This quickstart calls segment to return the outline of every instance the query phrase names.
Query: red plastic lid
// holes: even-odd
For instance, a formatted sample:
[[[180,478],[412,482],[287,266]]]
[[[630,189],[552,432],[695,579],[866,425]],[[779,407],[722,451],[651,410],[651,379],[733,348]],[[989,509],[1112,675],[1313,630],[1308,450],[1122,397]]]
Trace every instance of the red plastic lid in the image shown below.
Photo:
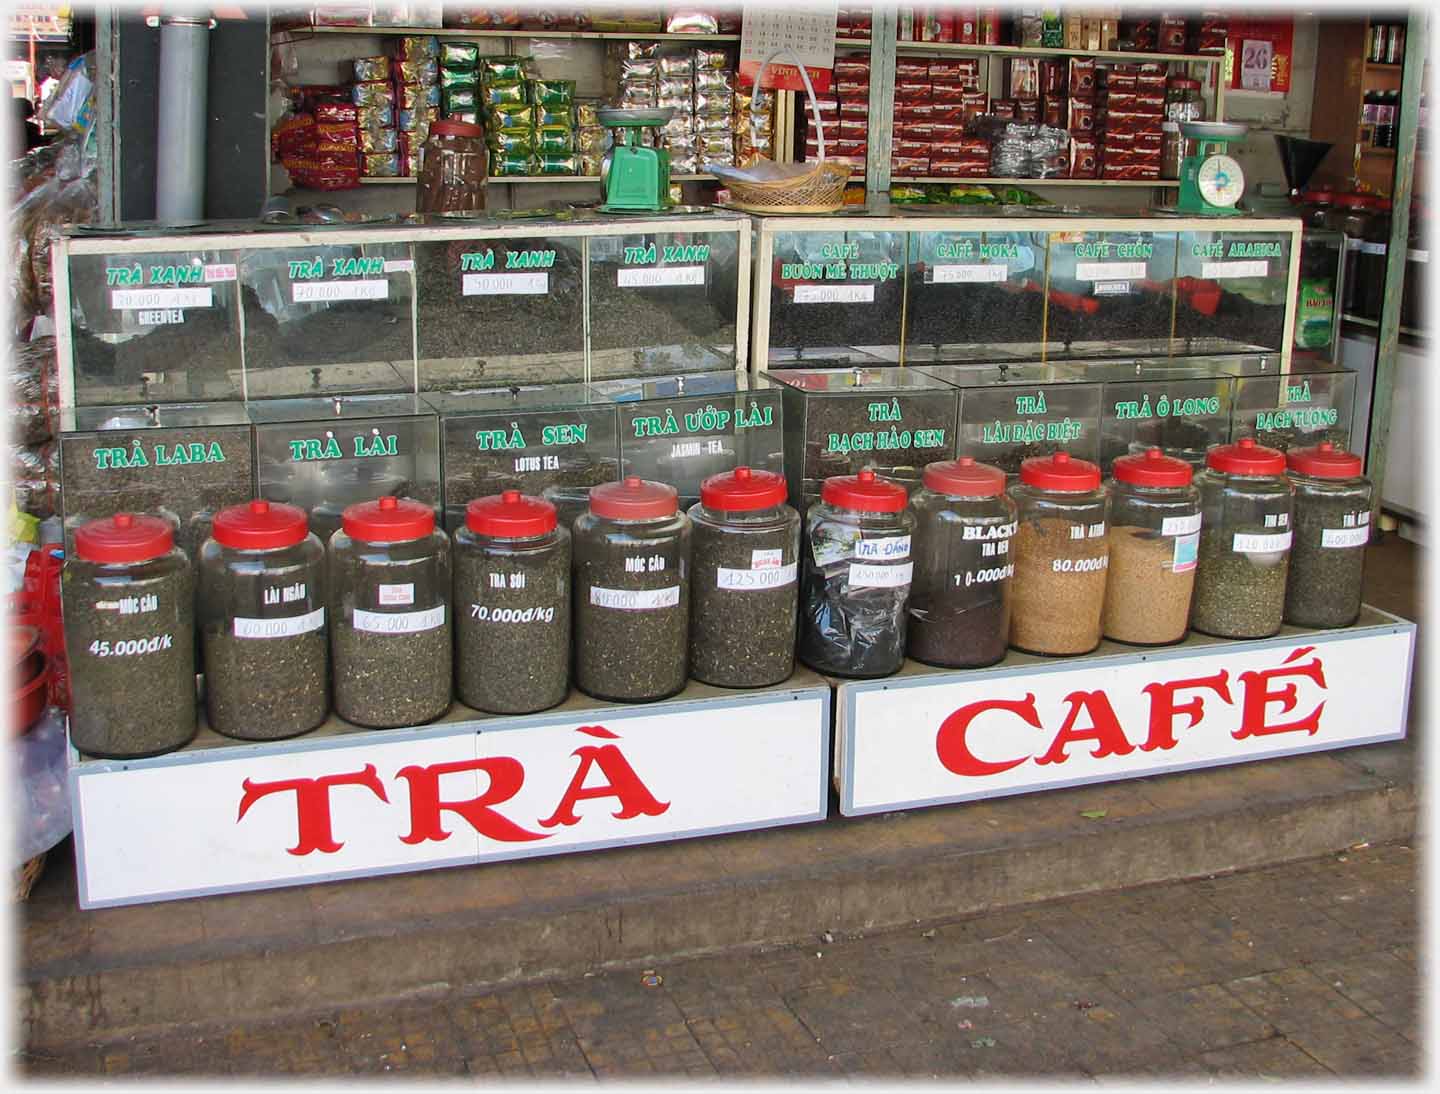
[[[1303,190],[1299,196],[1302,201],[1314,203],[1333,203],[1335,195],[1332,190],[1326,189]]]
[[[1314,446],[1287,450],[1286,461],[1289,469],[1301,474],[1318,478],[1343,479],[1360,477],[1363,472],[1363,464],[1360,456],[1335,446],[1327,441]]]
[[[100,563],[127,563],[148,561],[166,555],[174,546],[174,531],[170,522],[157,516],[122,513],[88,522],[75,531],[76,557]]]
[[[1023,483],[1040,489],[1064,492],[1083,492],[1098,489],[1101,482],[1100,468],[1092,462],[1073,457],[1067,452],[1061,451],[1048,456],[1028,458],[1022,462],[1020,477]]]
[[[750,511],[773,508],[785,503],[788,493],[784,477],[778,473],[741,466],[732,471],[708,477],[701,484],[700,496],[701,504],[708,509],[732,512]]]
[[[1164,455],[1160,448],[1152,447],[1144,452],[1120,457],[1113,462],[1112,475],[1115,480],[1136,485],[1161,488],[1170,487],[1184,487],[1192,481],[1193,474],[1191,466],[1183,460]]]
[[[1365,195],[1354,193],[1343,193],[1335,196],[1334,203],[1342,207],[1351,208],[1358,208],[1363,207],[1366,203],[1367,199]]]
[[[669,517],[676,513],[678,506],[678,495],[674,488],[666,484],[631,476],[620,482],[603,483],[590,490],[590,511],[597,517],[626,520],[645,520]]]
[[[1201,86],[1201,82],[1197,79],[1185,77],[1171,77],[1168,82],[1168,86],[1179,89],[1190,90],[1199,90]]]
[[[478,124],[455,120],[441,120],[430,123],[430,133],[434,134],[478,138],[484,135],[483,127]]]
[[[1254,476],[1279,475],[1285,471],[1285,456],[1278,450],[1257,444],[1255,439],[1246,437],[1233,444],[1216,446],[1207,452],[1206,463],[1209,468],[1223,473]]]
[[[822,485],[821,496],[823,502],[844,509],[866,512],[899,512],[905,508],[908,498],[906,490],[898,484],[877,476],[873,470],[865,469],[852,476],[835,476],[825,479]]]
[[[435,523],[434,512],[429,506],[415,500],[385,496],[377,500],[359,503],[346,507],[342,514],[342,529],[348,537],[372,543],[388,543],[409,541],[422,538],[433,532]]]
[[[215,514],[212,523],[212,536],[221,546],[246,550],[264,550],[288,547],[302,542],[308,534],[308,518],[304,510],[292,505],[257,499],[247,504],[228,507]]]
[[[980,497],[998,496],[1005,491],[1005,475],[1002,469],[988,464],[978,463],[971,457],[965,456],[952,461],[938,461],[925,466],[922,476],[923,486],[934,492],[951,496]]]
[[[525,495],[517,490],[506,490],[500,494],[474,499],[469,502],[466,509],[466,525],[473,533],[493,538],[521,539],[543,536],[554,530],[558,524],[554,504],[541,498]]]

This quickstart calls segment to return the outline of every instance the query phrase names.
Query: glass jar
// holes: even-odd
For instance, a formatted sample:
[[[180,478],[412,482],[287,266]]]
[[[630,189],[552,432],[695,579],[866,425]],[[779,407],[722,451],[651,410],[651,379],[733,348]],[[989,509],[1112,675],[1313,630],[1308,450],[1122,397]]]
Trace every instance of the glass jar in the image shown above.
[[[1102,486],[1099,466],[1061,451],[1049,456],[1033,457],[1022,462],[1019,482],[1010,488],[1010,496],[1017,506],[1018,528],[1012,547],[1014,566],[1010,644],[1023,651],[1046,655],[1077,655],[1094,650],[1101,640],[1109,550],[1106,531],[1109,496]]]
[[[181,748],[192,739],[197,729],[196,704],[193,571],[184,553],[174,545],[174,528],[167,519],[121,512],[80,526],[74,531],[74,552],[62,571],[62,613],[71,692],[70,735],[75,749],[92,756],[123,759],[157,755]]]
[[[1366,548],[1369,543],[1373,485],[1363,474],[1361,457],[1325,442],[1316,446],[1289,450],[1286,455],[1288,474],[1294,493],[1293,537],[1285,597],[1284,621],[1299,626],[1327,628],[1348,626],[1356,620],[1361,608]]]
[[[486,187],[488,175],[488,153],[482,126],[464,121],[443,120],[433,122],[424,145],[416,193],[416,210],[420,213],[457,213],[483,211],[486,206]]]
[[[1102,628],[1105,638],[1137,645],[1164,645],[1181,641],[1187,633],[1195,577],[1201,521],[1199,490],[1192,483],[1193,470],[1187,461],[1165,455],[1154,446],[1142,454],[1123,456],[1113,461],[1108,539],[1109,557]]]
[[[1307,228],[1322,229],[1326,227],[1326,218],[1333,206],[1334,194],[1329,189],[1305,190],[1300,193],[1300,206],[1297,210],[1297,214]]]
[[[340,529],[331,537],[328,586],[336,713],[348,721],[368,728],[392,728],[426,723],[443,714],[451,703],[452,663],[450,540],[435,528],[434,508],[421,502],[389,496],[345,508]]]
[[[1164,103],[1164,120],[1176,122],[1203,121],[1205,117],[1205,103],[1201,91],[1201,82],[1197,79],[1179,76],[1174,76],[1167,81]]]
[[[1207,456],[1207,467],[1197,478],[1202,504],[1202,526],[1191,621],[1193,629],[1224,638],[1260,638],[1276,634],[1282,626],[1289,554],[1291,545],[1292,488],[1285,474],[1285,457],[1280,451],[1257,444],[1251,437],[1212,448]]]
[[[1344,301],[1345,312],[1376,321],[1380,319],[1384,299],[1388,248],[1392,219],[1389,201],[1382,205],[1378,204],[1365,224],[1363,236],[1358,239],[1347,240]]]
[[[965,457],[929,464],[924,468],[921,487],[910,498],[916,520],[914,547],[915,569],[910,595],[907,645],[910,658],[949,669],[992,665],[1005,657],[1010,627],[1013,562],[1009,547],[1016,530],[1016,506],[1005,493],[1006,476],[1002,469]]]
[[[1325,217],[1325,227],[1330,230],[1341,232],[1352,239],[1359,239],[1364,236],[1369,217],[1365,195],[1353,193],[1343,193],[1336,196],[1332,207]]]
[[[543,488],[541,497],[555,508],[559,525],[572,531],[577,517],[589,511],[590,487],[571,484],[556,484]]]
[[[663,699],[684,689],[688,674],[691,522],[678,508],[678,494],[672,486],[631,476],[621,481],[591,487],[588,510],[574,521],[575,680],[579,689],[598,698],[631,702]]]
[[[688,510],[693,527],[693,603],[690,636],[690,675],[703,683],[732,688],[766,686],[781,683],[793,674],[797,609],[797,573],[801,521],[798,513],[786,503],[787,485],[782,474],[742,466],[705,479],[700,485],[700,501]]]
[[[199,600],[207,717],[212,728],[223,735],[248,740],[276,740],[304,734],[324,721],[329,711],[329,649],[326,623],[325,552],[317,536],[310,532],[305,511],[295,506],[258,500],[222,509],[213,519],[210,538],[202,544],[198,566]]]
[[[456,611],[456,691],[462,702],[479,710],[500,714],[532,713],[557,705],[565,699],[569,690],[571,537],[568,529],[558,526],[555,509],[549,502],[511,490],[470,501],[463,526],[455,530],[454,587],[453,603]]]
[[[888,676],[899,670],[904,663],[908,602],[913,571],[910,555],[915,516],[907,507],[907,488],[866,469],[854,475],[828,477],[823,483],[819,500],[806,513],[799,633],[799,657],[814,670],[834,676],[868,678]]]

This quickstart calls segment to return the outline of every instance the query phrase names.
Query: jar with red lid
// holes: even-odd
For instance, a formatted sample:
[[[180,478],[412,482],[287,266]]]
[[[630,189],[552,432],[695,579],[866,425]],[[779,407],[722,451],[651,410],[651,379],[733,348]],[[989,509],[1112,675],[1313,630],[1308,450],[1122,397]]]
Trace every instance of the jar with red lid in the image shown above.
[[[781,683],[793,673],[796,630],[800,517],[786,502],[788,490],[783,474],[743,466],[707,478],[700,484],[700,501],[691,507],[693,576],[690,636],[690,675],[703,683],[732,688],[759,687]]]
[[[121,759],[158,755],[181,748],[192,739],[197,729],[193,573],[188,558],[174,544],[174,525],[164,518],[123,512],[78,526],[74,532],[74,550],[61,573],[62,609],[71,698],[70,735],[75,749],[92,756]]]
[[[1204,633],[1227,638],[1259,638],[1277,634],[1282,624],[1292,534],[1293,490],[1287,477],[1285,454],[1244,437],[1233,444],[1214,446],[1207,452],[1206,467],[1197,478],[1202,504],[1202,525],[1190,626]]]
[[[249,740],[274,740],[296,736],[316,728],[329,711],[329,642],[326,616],[325,551],[317,536],[310,531],[306,512],[295,506],[255,499],[247,504],[228,507],[216,513],[198,559],[199,613],[205,680],[205,705],[210,726],[222,735]]]
[[[1317,446],[1289,449],[1286,454],[1288,475],[1294,491],[1293,537],[1285,597],[1285,622],[1300,626],[1329,628],[1349,626],[1359,615],[1362,600],[1365,556],[1370,537],[1373,485],[1363,474],[1361,457],[1324,441]]]
[[[819,502],[809,507],[805,516],[798,654],[807,665],[829,675],[863,678],[888,676],[901,669],[905,657],[907,610],[912,578],[911,541],[916,521],[904,486],[867,469],[851,475],[829,477],[823,481]]]
[[[555,506],[543,499],[511,490],[469,501],[464,524],[454,531],[454,604],[456,615],[456,691],[462,703],[495,714],[526,714],[546,709],[564,701],[569,691],[571,538],[569,531],[558,523]]]
[[[592,487],[587,511],[574,520],[573,575],[576,686],[589,695],[616,701],[635,702],[663,699],[684,689],[688,676],[690,597],[691,521],[678,508],[678,492],[669,485],[632,476],[621,481]]]
[[[488,152],[482,125],[457,120],[432,121],[423,149],[416,192],[416,211],[420,213],[466,213],[484,211],[486,202],[485,188],[488,176]]]
[[[968,458],[931,463],[924,468],[921,487],[912,494],[911,507],[915,514],[914,552],[915,568],[908,607],[907,644],[909,656],[924,663],[948,668],[981,667],[1003,660],[1008,642],[1011,611],[1011,582],[1015,570],[1009,546],[1016,530],[1016,505],[1005,493],[1006,477],[1003,469]]]
[[[443,714],[452,702],[451,560],[449,539],[437,529],[433,506],[419,501],[389,496],[350,505],[343,511],[341,527],[330,539],[328,566],[329,610],[334,678],[334,710],[343,719],[368,728],[393,728],[423,724]]]
[[[1153,446],[1142,452],[1119,457],[1112,463],[1108,536],[1109,558],[1102,628],[1105,638],[1137,645],[1164,645],[1181,641],[1187,634],[1202,520],[1199,491],[1192,482],[1193,470],[1187,461],[1167,455]]]
[[[1022,461],[1019,480],[1008,490],[1017,507],[1018,528],[1012,544],[1014,568],[1010,644],[1023,651],[1046,655],[1077,655],[1091,651],[1100,643],[1109,553],[1107,527],[1109,499],[1096,464],[1061,451],[1048,456],[1034,457]]]

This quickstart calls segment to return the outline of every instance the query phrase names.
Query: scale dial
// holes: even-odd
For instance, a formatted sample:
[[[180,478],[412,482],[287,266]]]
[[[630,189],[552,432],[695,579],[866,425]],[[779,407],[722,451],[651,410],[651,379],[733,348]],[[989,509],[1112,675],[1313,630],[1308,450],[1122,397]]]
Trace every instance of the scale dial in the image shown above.
[[[1201,196],[1208,204],[1218,207],[1234,207],[1243,194],[1245,183],[1243,171],[1234,158],[1224,154],[1213,154],[1202,161],[1197,172],[1196,183]]]

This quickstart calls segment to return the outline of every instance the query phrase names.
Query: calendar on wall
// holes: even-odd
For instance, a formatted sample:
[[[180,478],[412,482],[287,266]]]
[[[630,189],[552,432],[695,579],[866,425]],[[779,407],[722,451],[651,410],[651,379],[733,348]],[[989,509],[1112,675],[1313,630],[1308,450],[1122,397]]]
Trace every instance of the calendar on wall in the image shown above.
[[[799,57],[817,94],[830,88],[834,58],[838,0],[802,0],[783,4],[775,0],[748,0],[744,5],[740,49],[740,74],[742,83],[752,83],[763,62],[778,50],[788,47]],[[778,59],[767,67],[762,86],[774,89],[804,91],[804,85],[798,68],[792,63],[782,63]]]

